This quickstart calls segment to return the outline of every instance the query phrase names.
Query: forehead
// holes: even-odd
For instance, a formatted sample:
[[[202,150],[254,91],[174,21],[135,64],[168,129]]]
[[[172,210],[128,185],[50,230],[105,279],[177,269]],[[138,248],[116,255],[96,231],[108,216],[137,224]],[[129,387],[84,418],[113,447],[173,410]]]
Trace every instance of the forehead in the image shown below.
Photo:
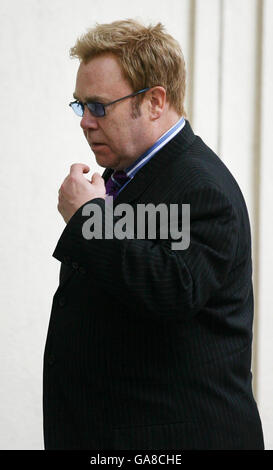
[[[81,62],[77,73],[75,95],[80,99],[84,100],[93,96],[95,97],[99,96],[111,99],[119,98],[124,93],[130,93],[132,90],[128,82],[124,77],[118,59],[112,54],[106,54],[92,58],[89,62],[85,63]]]

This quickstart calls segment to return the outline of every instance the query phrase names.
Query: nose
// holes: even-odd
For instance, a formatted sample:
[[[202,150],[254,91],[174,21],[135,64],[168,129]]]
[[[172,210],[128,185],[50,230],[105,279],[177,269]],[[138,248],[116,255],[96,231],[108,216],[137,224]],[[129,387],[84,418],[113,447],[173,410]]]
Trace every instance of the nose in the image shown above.
[[[80,125],[84,131],[85,130],[92,128],[93,129],[97,129],[98,127],[98,125],[97,118],[93,116],[89,110],[85,104],[84,109],[84,113],[80,123]]]

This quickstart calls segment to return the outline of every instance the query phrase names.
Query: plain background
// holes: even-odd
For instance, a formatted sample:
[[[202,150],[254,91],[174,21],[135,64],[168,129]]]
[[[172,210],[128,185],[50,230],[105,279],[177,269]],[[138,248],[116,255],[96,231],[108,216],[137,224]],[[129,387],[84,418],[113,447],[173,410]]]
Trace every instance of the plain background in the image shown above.
[[[237,180],[243,192],[248,207],[252,229],[255,297],[255,314],[253,360],[254,391],[263,424],[266,448],[273,449],[273,386],[272,361],[273,345],[271,340],[273,331],[272,299],[273,257],[272,247],[273,227],[272,218],[273,184],[272,142],[273,80],[272,50],[273,46],[273,0],[141,0],[137,2],[102,0],[1,0],[0,8],[1,86],[0,114],[1,144],[0,198],[1,206],[1,257],[0,420],[0,449],[43,449],[42,412],[42,375],[43,355],[53,295],[58,285],[59,264],[52,254],[65,225],[57,209],[58,190],[72,163],[82,162],[91,167],[89,178],[94,171],[104,172],[98,167],[79,126],[79,118],[74,116],[68,104],[72,99],[78,62],[69,58],[69,50],[77,38],[97,22],[110,22],[118,19],[135,18],[147,23],[161,21],[182,46],[187,66],[187,91],[186,108],[193,130],[222,158]],[[236,152],[232,146],[236,141]]]

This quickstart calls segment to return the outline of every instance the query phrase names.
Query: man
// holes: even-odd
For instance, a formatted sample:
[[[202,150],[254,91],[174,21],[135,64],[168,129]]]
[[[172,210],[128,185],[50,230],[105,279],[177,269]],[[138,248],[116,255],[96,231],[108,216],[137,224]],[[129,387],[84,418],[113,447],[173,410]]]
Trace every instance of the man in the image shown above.
[[[44,435],[47,449],[264,449],[260,418],[252,392],[251,360],[253,301],[250,228],[245,202],[236,181],[222,162],[191,129],[184,110],[185,74],[183,55],[177,42],[159,25],[146,27],[132,20],[96,26],[78,41],[70,53],[80,59],[72,108],[81,116],[80,124],[99,165],[106,168],[102,176],[95,172],[90,182],[84,175],[90,168],[84,164],[73,164],[60,189],[58,208],[67,224],[53,254],[61,263],[60,284],[54,296],[44,358]],[[190,243],[186,249],[173,249],[173,237],[169,228],[167,239],[160,237],[160,223],[156,224],[156,237],[129,237],[107,236],[106,218],[102,217],[103,237],[86,237],[83,230],[91,205],[104,216],[112,196],[114,208],[126,203],[135,211],[141,205],[176,205],[181,229],[183,204],[190,204]],[[117,222],[122,214],[114,212],[112,223]]]

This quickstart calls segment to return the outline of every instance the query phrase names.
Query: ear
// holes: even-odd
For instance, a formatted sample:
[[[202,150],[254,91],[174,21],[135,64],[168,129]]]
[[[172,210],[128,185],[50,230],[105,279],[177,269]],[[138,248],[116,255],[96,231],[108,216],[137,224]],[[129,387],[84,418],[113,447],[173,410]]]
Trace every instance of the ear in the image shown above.
[[[147,94],[149,111],[150,116],[151,120],[155,120],[161,117],[162,114],[164,110],[166,102],[166,91],[164,87],[160,86],[155,86],[149,90]]]

